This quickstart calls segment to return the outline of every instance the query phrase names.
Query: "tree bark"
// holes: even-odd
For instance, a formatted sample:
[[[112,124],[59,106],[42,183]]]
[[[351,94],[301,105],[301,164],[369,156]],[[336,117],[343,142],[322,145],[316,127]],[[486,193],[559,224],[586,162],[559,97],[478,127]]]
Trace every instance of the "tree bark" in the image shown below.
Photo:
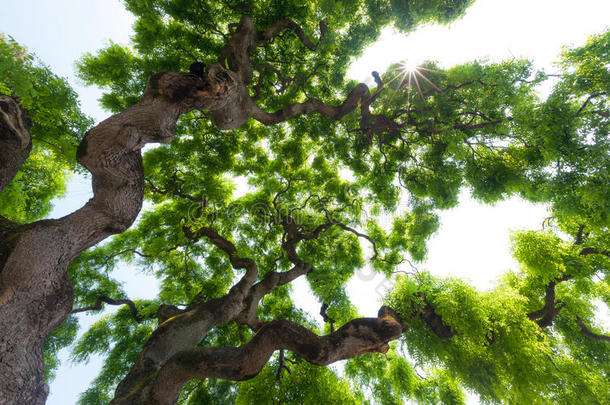
[[[246,344],[238,348],[228,347],[213,347],[195,348],[182,352],[171,358],[156,376],[157,383],[148,402],[136,402],[137,404],[166,405],[175,404],[182,388],[187,381],[193,378],[220,378],[236,381],[245,380],[256,376],[267,362],[274,351],[284,349],[291,350],[312,364],[323,366],[328,365],[340,360],[356,357],[366,353],[376,352],[385,353],[389,350],[388,342],[401,336],[403,329],[401,323],[389,316],[377,318],[360,318],[352,320],[336,331],[327,336],[319,336],[302,326],[286,320],[279,320],[268,323]]]
[[[77,254],[113,234],[123,232],[133,223],[142,206],[143,194],[143,170],[140,149],[148,142],[168,143],[172,140],[177,119],[183,114],[194,109],[214,110],[222,107],[234,92],[235,76],[218,65],[212,65],[204,79],[189,74],[175,73],[161,73],[151,77],[146,91],[140,103],[102,122],[87,133],[79,146],[77,160],[91,172],[94,196],[86,205],[68,216],[54,220],[45,220],[22,226],[12,233],[13,244],[4,254],[4,265],[0,270],[0,404],[39,405],[45,402],[49,388],[44,384],[43,343],[48,334],[62,323],[72,311],[73,293],[66,268]],[[32,142],[16,124],[23,121],[20,109],[3,97],[1,105],[3,128],[9,128],[9,138],[0,150],[1,186],[8,183],[25,158],[21,157]],[[0,236],[7,233],[10,223],[2,220]]]
[[[177,351],[170,357],[152,374],[134,381],[123,380],[112,403],[114,405],[124,404],[137,405],[166,405],[175,404],[184,384],[194,378],[219,378],[237,381],[249,379],[257,375],[266,363],[274,351],[284,349],[291,350],[313,364],[324,366],[340,360],[352,358],[366,353],[377,352],[385,353],[389,349],[388,342],[398,338],[404,332],[404,327],[399,320],[388,314],[382,306],[378,318],[360,318],[352,320],[336,331],[327,336],[319,336],[302,326],[287,320],[277,320],[264,324],[249,342],[240,347],[192,347]]]
[[[24,111],[18,104],[16,99],[6,95],[0,94],[0,192],[10,183],[29,154],[32,146],[31,137],[29,133],[31,122]]]

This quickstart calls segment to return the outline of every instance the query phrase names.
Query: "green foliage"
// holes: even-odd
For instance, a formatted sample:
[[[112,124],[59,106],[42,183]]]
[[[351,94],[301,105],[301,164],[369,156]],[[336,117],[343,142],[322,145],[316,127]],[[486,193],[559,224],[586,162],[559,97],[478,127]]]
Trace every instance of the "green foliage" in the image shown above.
[[[46,384],[54,379],[56,375],[56,369],[60,366],[60,361],[57,356],[59,350],[71,344],[75,339],[79,326],[77,318],[72,316],[59,327],[52,332],[47,338],[44,343],[45,380]]]
[[[390,2],[397,19],[395,23],[397,27],[403,30],[409,30],[419,24],[423,23],[432,22],[448,23],[459,17],[465,12],[466,8],[472,4],[472,0],[433,1],[391,0]]]
[[[347,376],[355,380],[362,388],[366,387],[379,404],[387,405],[394,404],[403,404],[405,400],[415,401],[422,404],[443,404],[452,405],[465,404],[465,395],[457,380],[447,373],[438,369],[432,370],[426,378],[421,377],[415,367],[397,351],[393,350],[384,357],[377,354],[368,354],[349,360],[344,368]]]
[[[101,373],[93,382],[91,387],[80,396],[78,403],[83,405],[106,404],[116,386],[136,360],[144,343],[154,329],[156,322],[149,320],[154,318],[158,305],[154,302],[136,302],[138,311],[146,319],[138,325],[134,319],[132,314],[125,305],[113,314],[106,316],[97,322],[77,341],[72,350],[73,361],[86,362],[92,354],[105,355],[104,367]]]
[[[18,97],[21,105],[26,111],[33,124],[30,130],[33,144],[31,154],[9,186],[4,189],[0,195],[0,214],[14,221],[21,222],[30,222],[42,218],[50,212],[52,199],[63,195],[66,182],[71,172],[79,170],[75,159],[76,147],[87,129],[92,125],[92,120],[80,112],[77,96],[64,79],[57,76],[9,37],[0,36],[0,92]]]
[[[236,404],[236,384],[231,381],[208,379],[204,381],[192,380],[183,390],[179,402],[188,405],[213,404]]]
[[[523,266],[521,274],[511,273],[500,286],[488,292],[478,292],[459,280],[441,279],[422,272],[413,278],[402,277],[385,302],[397,310],[410,326],[402,341],[411,358],[421,365],[436,366],[441,363],[451,375],[457,376],[464,386],[480,394],[483,400],[520,403],[533,398],[548,398],[561,403],[569,403],[579,395],[589,403],[603,403],[608,398],[603,388],[608,371],[607,343],[585,338],[574,320],[577,315],[592,324],[594,300],[599,297],[599,290],[591,280],[592,274],[608,274],[610,261],[606,258],[582,256],[582,246],[569,244],[547,232],[526,231],[515,234],[513,240],[515,256]],[[525,315],[544,307],[544,296],[548,284],[567,277],[568,281],[557,286],[555,300],[566,307],[557,317],[552,332],[544,332]],[[440,340],[422,320],[414,317],[426,304],[430,305],[446,325],[458,334],[448,342]],[[557,387],[567,383],[571,388],[558,393]],[[426,301],[420,296],[424,293]]]
[[[226,254],[204,238],[191,240],[184,233],[210,227],[235,245],[237,255],[255,260],[263,278],[269,271],[288,271],[293,265],[282,246],[288,237],[280,225],[288,215],[305,237],[294,250],[313,269],[306,277],[315,298],[338,328],[358,315],[344,288],[356,272],[367,266],[391,279],[404,260],[423,261],[427,255],[426,241],[439,227],[438,212],[457,205],[459,190],[468,189],[475,198],[490,204],[513,195],[552,204],[553,226],[545,231],[514,233],[513,250],[521,271],[507,274],[497,288],[481,293],[462,280],[436,277],[425,272],[399,278],[386,300],[410,327],[386,356],[369,354],[352,359],[345,366],[345,378],[292,357],[291,373],[276,381],[277,358],[273,358],[256,378],[240,383],[211,380],[189,382],[181,394],[181,403],[363,403],[398,404],[410,399],[422,403],[464,404],[466,389],[476,392],[485,403],[607,403],[608,343],[583,335],[578,318],[594,333],[602,333],[594,318],[595,299],[610,302],[607,252],[610,199],[608,188],[608,32],[592,38],[584,47],[564,51],[561,63],[563,72],[547,100],[540,100],[536,91],[548,76],[533,70],[531,62],[514,60],[498,63],[471,62],[445,69],[430,61],[420,67],[418,84],[397,64],[381,75],[384,87],[370,109],[378,122],[395,121],[385,129],[363,128],[359,110],[334,123],[318,114],[297,117],[270,128],[251,120],[236,130],[219,132],[204,113],[192,112],[180,118],[173,143],[148,150],[144,156],[147,207],[133,228],[77,258],[70,268],[77,306],[93,305],[99,295],[123,297],[121,286],[110,274],[122,261],[159,280],[160,294],[154,301],[137,303],[146,320],[138,325],[125,307],[97,322],[73,347],[75,361],[86,361],[92,352],[108,356],[102,373],[80,399],[82,404],[106,403],[155,326],[154,313],[160,304],[187,305],[223,296],[243,273],[233,268]],[[314,52],[307,51],[293,31],[287,31],[250,54],[253,67],[269,61],[278,72],[257,72],[250,90],[260,108],[271,111],[314,97],[336,106],[356,84],[344,78],[349,63],[391,23],[405,31],[432,21],[446,23],[460,16],[471,1],[280,1],[238,2],[127,0],[125,6],[137,16],[132,46],[111,44],[79,61],[80,78],[103,88],[102,106],[116,113],[137,102],[150,74],[162,71],[185,71],[192,61],[216,62],[227,35],[242,14],[248,14],[261,31],[286,16],[298,23],[310,38],[320,38],[319,22],[324,20],[329,29]],[[277,288],[263,299],[256,313],[261,320],[290,319],[315,331],[330,330],[329,322],[323,327],[295,305],[291,285]],[[200,345],[237,347],[252,336],[244,327],[231,322],[211,330]],[[533,314],[545,307],[546,290],[552,282],[560,310],[549,327],[541,328]],[[455,336],[442,340],[421,317],[421,310],[431,310]],[[291,81],[279,84],[279,73]]]
[[[271,404],[275,403],[292,404],[362,404],[363,394],[347,380],[340,378],[330,369],[312,365],[302,360],[298,360],[296,364],[292,366],[290,374],[284,371],[280,380],[276,379],[277,368],[272,360],[255,378],[238,384],[238,392],[235,403],[239,405],[256,404]]]
[[[565,231],[570,227],[569,222],[587,223],[592,231],[606,231],[610,223],[610,192],[607,186],[610,176],[610,157],[609,153],[610,127],[608,92],[610,85],[610,74],[607,67],[610,62],[610,30],[598,35],[591,36],[585,46],[578,48],[565,50],[561,62],[563,73],[561,81],[556,86],[547,103],[550,111],[544,122],[545,129],[554,130],[542,133],[555,155],[556,163],[554,168],[556,174],[548,186],[548,192],[552,197],[554,214]]]

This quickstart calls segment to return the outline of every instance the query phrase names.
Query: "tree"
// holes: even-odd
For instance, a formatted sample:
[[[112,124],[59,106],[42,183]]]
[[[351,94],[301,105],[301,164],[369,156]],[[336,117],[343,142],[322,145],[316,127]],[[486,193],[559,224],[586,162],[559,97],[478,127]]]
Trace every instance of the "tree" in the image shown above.
[[[32,222],[43,218],[49,213],[51,206],[50,201],[64,192],[66,180],[69,172],[83,172],[74,159],[76,148],[84,132],[93,122],[80,112],[75,93],[62,78],[55,75],[11,39],[0,36],[0,93],[10,96],[17,96],[20,104],[27,112],[26,124],[35,123],[31,128],[32,149],[25,147],[24,152],[29,154],[29,158],[21,165],[15,162],[10,165],[13,170],[20,169],[17,174],[3,170],[0,182],[3,188],[0,198],[0,210],[5,217],[11,220],[21,222]],[[14,157],[13,147],[3,144],[2,153],[2,163],[7,162]],[[10,183],[11,176],[15,176]]]
[[[383,75],[373,72],[374,88],[344,80],[349,61],[378,36],[381,27],[393,23],[405,32],[426,21],[448,22],[462,14],[469,1],[349,2],[196,2],[127,0],[125,4],[137,17],[133,50],[113,44],[79,62],[82,79],[107,88],[101,104],[117,114],[85,133],[75,157],[91,173],[94,196],[83,208],[59,220],[2,219],[0,277],[0,390],[9,403],[44,403],[43,351],[52,364],[56,350],[72,341],[76,325],[71,313],[100,309],[103,303],[123,306],[93,326],[75,346],[74,355],[84,361],[91,352],[107,353],[108,360],[102,373],[80,400],[84,403],[185,403],[364,402],[369,395],[384,404],[412,398],[433,403],[462,403],[464,387],[476,391],[486,401],[522,402],[540,399],[562,403],[607,403],[608,339],[593,322],[593,299],[610,302],[608,283],[608,144],[609,32],[592,38],[588,44],[563,54],[563,73],[547,101],[538,100],[534,89],[548,77],[523,60],[490,65],[475,62],[445,70],[430,62],[411,74],[396,65]],[[455,206],[460,188],[469,188],[475,197],[490,203],[514,194],[552,203],[553,215],[547,231],[515,234],[514,250],[523,267],[490,292],[480,293],[459,280],[443,279],[421,272],[400,277],[376,318],[359,318],[343,287],[356,270],[367,265],[391,278],[409,260],[421,260],[426,254],[425,240],[438,228],[437,210]],[[28,121],[14,97],[2,96],[1,142],[20,159],[2,157],[1,189],[5,188],[29,152]],[[109,274],[121,259],[147,270],[162,281],[158,299],[131,302]],[[290,282],[304,276],[319,300],[325,323],[323,331],[292,303]],[[343,378],[319,366],[350,358]],[[206,63],[201,75],[179,73],[196,60]],[[150,142],[171,143],[146,152],[142,160],[140,149]],[[154,204],[131,228],[146,198]],[[246,193],[234,193],[237,180],[247,179]],[[377,221],[386,212],[394,216],[388,227]],[[396,211],[399,199],[408,198],[408,211]]]

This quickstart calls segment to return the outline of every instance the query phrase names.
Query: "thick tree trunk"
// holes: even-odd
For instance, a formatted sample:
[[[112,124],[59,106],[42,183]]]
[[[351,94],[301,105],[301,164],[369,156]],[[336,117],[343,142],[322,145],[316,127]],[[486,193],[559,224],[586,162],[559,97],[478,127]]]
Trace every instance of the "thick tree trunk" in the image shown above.
[[[48,334],[68,317],[72,310],[73,295],[67,272],[68,265],[77,254],[109,236],[126,230],[134,221],[141,208],[143,197],[143,171],[140,149],[148,142],[169,142],[173,137],[176,122],[180,115],[195,109],[216,109],[223,106],[234,87],[233,77],[217,64],[209,69],[207,78],[202,79],[190,74],[166,73],[154,75],[140,103],[104,121],[87,133],[79,148],[77,160],[91,172],[94,197],[81,209],[59,220],[45,220],[18,227],[12,226],[9,221],[0,221],[0,236],[12,243],[4,243],[3,265],[0,269],[0,404],[31,405],[44,404],[48,391],[44,383],[43,343]],[[22,111],[2,99],[3,127],[8,127],[13,137],[0,146],[1,187],[6,186],[24,159],[22,151],[30,147],[29,134],[25,137],[23,131],[14,131]]]

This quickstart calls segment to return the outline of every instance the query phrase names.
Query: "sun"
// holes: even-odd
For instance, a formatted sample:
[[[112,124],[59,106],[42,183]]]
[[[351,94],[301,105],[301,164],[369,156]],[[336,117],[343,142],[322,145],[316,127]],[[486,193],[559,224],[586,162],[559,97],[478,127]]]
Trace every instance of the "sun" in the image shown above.
[[[391,81],[400,80],[396,88],[399,89],[405,85],[409,94],[414,85],[422,98],[424,97],[424,93],[422,90],[422,85],[424,82],[435,89],[438,90],[435,84],[426,77],[426,72],[433,72],[434,70],[421,66],[423,64],[412,59],[406,59],[398,63],[396,70],[397,73]],[[420,79],[423,81],[420,83]]]
[[[407,59],[400,62],[400,68],[403,72],[408,73],[412,73],[418,70],[419,66],[419,62],[418,64],[415,60],[411,60]]]

